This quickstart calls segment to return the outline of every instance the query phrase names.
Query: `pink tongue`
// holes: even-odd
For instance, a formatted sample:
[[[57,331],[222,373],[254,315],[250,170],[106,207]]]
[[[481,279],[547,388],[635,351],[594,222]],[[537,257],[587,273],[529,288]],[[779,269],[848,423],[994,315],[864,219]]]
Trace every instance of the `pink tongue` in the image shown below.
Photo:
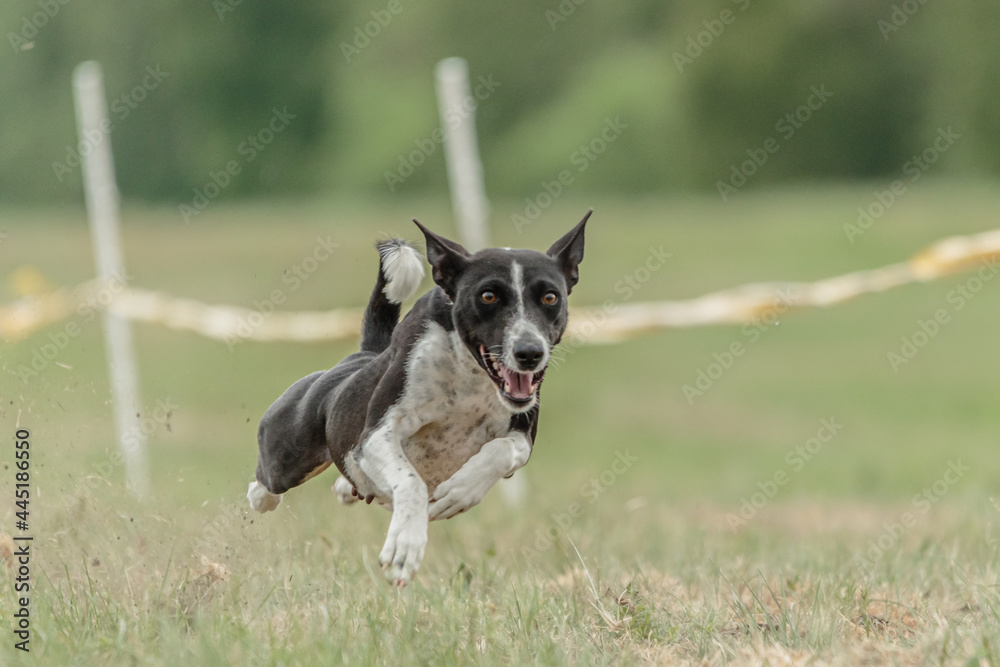
[[[533,373],[517,373],[505,367],[501,367],[504,380],[507,382],[510,387],[509,394],[515,398],[520,399],[526,399],[530,397],[531,393],[531,386],[533,378]]]

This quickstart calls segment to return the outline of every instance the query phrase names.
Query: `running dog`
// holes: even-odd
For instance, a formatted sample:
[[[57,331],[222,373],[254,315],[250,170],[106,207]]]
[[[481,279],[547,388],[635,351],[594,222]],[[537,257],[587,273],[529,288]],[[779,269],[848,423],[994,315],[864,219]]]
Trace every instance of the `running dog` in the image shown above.
[[[421,563],[427,541],[428,521],[451,518],[477,505],[500,478],[509,477],[528,461],[537,431],[540,389],[553,347],[560,342],[568,321],[567,297],[578,282],[589,210],[583,220],[545,252],[500,247],[472,253],[414,221],[423,233],[436,287],[419,299],[400,323],[401,303],[416,293],[425,271],[415,248],[397,238],[377,244],[381,268],[363,319],[360,349],[329,370],[315,372],[292,385],[264,414],[258,430],[259,453],[255,479],[247,493],[251,508],[263,513],[277,508],[284,493],[335,465],[341,474],[332,487],[343,504],[373,500],[392,511],[387,538],[378,558],[389,579],[404,587]]]

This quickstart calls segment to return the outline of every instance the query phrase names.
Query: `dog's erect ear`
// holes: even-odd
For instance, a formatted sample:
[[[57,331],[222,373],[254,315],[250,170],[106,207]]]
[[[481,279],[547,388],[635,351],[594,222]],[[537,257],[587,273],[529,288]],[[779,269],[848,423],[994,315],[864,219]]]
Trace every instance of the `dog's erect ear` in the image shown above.
[[[450,298],[455,299],[455,287],[458,277],[467,266],[470,255],[468,251],[459,244],[433,233],[421,224],[417,219],[412,220],[424,234],[426,242],[427,258],[432,268],[432,273],[435,283],[441,287]]]
[[[566,279],[569,293],[579,280],[579,272],[578,268],[584,257],[585,227],[593,211],[591,208],[583,218],[581,222],[568,233],[560,239],[546,252],[557,261]]]

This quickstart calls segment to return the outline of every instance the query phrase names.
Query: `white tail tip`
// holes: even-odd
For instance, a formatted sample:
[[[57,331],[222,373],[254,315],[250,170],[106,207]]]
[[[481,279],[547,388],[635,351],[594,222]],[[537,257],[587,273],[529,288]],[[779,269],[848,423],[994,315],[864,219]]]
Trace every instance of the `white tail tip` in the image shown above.
[[[389,301],[398,304],[412,297],[419,287],[424,277],[424,268],[421,258],[416,249],[404,242],[395,240],[379,245],[382,270],[385,276],[387,283],[383,291]]]

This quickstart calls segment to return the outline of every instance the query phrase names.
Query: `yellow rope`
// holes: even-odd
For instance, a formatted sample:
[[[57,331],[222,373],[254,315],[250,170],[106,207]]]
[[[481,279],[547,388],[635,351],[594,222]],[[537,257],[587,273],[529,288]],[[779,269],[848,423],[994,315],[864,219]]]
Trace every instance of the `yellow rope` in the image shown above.
[[[869,293],[876,293],[911,283],[929,281],[1000,259],[1000,229],[977,234],[943,239],[905,262],[870,270],[854,272],[809,283],[791,282],[754,283],[685,300],[613,305],[607,308],[574,308],[567,335],[583,343],[609,343],[659,329],[745,323],[770,311],[782,312],[788,308],[827,307]],[[107,308],[120,316],[193,332],[231,344],[242,340],[311,342],[356,338],[360,332],[361,310],[356,308],[308,312],[265,312],[227,305],[214,306],[157,292],[131,287],[114,292],[95,280],[40,296],[27,297],[0,307],[0,335],[13,342],[58,321]]]

